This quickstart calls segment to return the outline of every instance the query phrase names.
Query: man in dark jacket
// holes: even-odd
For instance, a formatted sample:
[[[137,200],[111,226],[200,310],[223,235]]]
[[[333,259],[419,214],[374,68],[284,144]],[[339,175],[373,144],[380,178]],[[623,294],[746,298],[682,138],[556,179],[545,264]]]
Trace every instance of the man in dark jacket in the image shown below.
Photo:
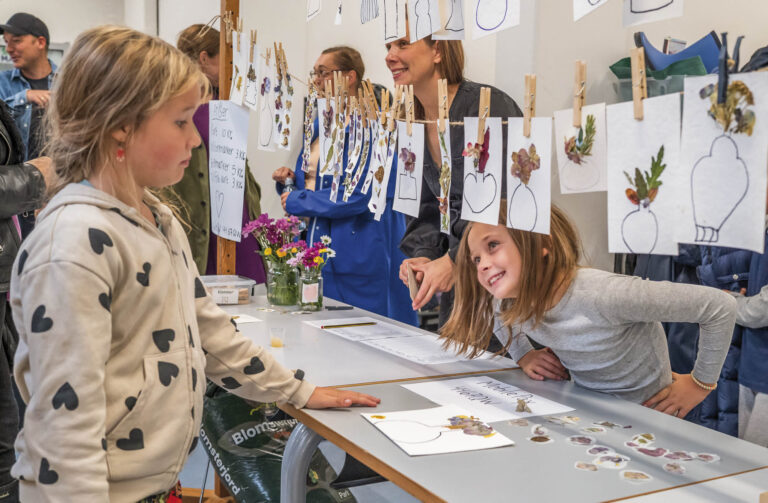
[[[18,228],[12,216],[27,211],[33,212],[42,203],[46,185],[44,180],[51,174],[50,159],[40,158],[22,164],[24,149],[21,138],[5,105],[0,100],[0,503],[18,503],[17,481],[10,476],[10,468],[15,463],[14,443],[18,430],[18,412],[12,386],[11,371],[17,338],[7,300],[11,271],[20,243]]]

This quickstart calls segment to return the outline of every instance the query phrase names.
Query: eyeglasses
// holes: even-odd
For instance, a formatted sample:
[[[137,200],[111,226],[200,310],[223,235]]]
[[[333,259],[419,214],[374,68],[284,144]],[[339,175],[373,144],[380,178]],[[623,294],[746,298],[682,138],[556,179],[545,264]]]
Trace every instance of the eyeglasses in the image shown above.
[[[312,69],[310,72],[310,76],[313,80],[318,77],[321,79],[325,79],[331,77],[335,71],[347,71],[340,68],[328,68],[322,67],[318,70]]]

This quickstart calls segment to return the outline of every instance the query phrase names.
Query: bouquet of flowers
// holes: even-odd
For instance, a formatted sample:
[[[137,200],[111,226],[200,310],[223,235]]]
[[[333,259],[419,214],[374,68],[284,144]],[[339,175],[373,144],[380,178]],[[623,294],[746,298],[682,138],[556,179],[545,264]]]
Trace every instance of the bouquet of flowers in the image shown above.
[[[313,246],[308,246],[303,240],[295,243],[298,247],[298,252],[291,258],[287,262],[288,264],[299,268],[306,272],[314,272],[318,273],[326,265],[329,258],[335,257],[335,251],[329,247],[331,240],[330,236],[321,236],[320,242],[315,242]]]

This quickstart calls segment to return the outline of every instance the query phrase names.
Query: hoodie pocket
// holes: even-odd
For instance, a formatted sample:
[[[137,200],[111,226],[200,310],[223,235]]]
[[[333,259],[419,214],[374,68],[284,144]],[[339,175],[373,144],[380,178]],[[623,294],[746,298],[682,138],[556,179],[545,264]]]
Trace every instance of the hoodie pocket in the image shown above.
[[[145,381],[133,407],[107,435],[107,465],[110,479],[115,481],[141,478],[168,472],[176,469],[184,455],[184,448],[192,426],[190,419],[191,397],[188,381],[189,370],[186,363],[186,353],[184,348],[172,352],[144,357]]]

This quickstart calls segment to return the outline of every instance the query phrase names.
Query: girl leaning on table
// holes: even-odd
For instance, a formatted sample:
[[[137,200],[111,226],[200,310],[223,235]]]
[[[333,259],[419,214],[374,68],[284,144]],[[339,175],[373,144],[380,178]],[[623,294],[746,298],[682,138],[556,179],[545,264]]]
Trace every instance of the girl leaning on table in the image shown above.
[[[282,368],[269,353],[238,333],[232,319],[213,302],[200,281],[182,228],[170,210],[149,190],[176,183],[181,178],[193,148],[201,142],[191,118],[207,90],[207,79],[190,59],[161,40],[127,28],[106,26],[89,30],[78,36],[64,61],[53,90],[49,113],[50,151],[57,177],[51,188],[52,198],[39,216],[36,229],[25,242],[14,265],[10,300],[21,340],[16,354],[15,377],[27,407],[24,428],[16,440],[18,459],[11,473],[19,479],[22,501],[165,501],[169,496],[200,429],[206,377],[240,396],[261,401],[285,401],[300,407],[319,408],[357,404],[374,405],[379,401],[368,395],[315,387],[303,379],[304,371]]]
[[[714,389],[727,352],[735,320],[736,302],[729,294],[713,288],[676,283],[651,281],[578,266],[581,246],[575,229],[565,214],[557,207],[552,206],[551,235],[545,235],[507,228],[505,203],[501,206],[499,226],[470,222],[462,238],[456,258],[456,296],[453,313],[440,334],[446,343],[474,356],[496,336],[530,378],[565,379],[564,366],[575,383],[586,388],[612,394],[682,418]],[[697,359],[691,375],[671,373],[666,340],[661,322],[699,322],[700,330]],[[527,337],[547,347],[534,350]]]

